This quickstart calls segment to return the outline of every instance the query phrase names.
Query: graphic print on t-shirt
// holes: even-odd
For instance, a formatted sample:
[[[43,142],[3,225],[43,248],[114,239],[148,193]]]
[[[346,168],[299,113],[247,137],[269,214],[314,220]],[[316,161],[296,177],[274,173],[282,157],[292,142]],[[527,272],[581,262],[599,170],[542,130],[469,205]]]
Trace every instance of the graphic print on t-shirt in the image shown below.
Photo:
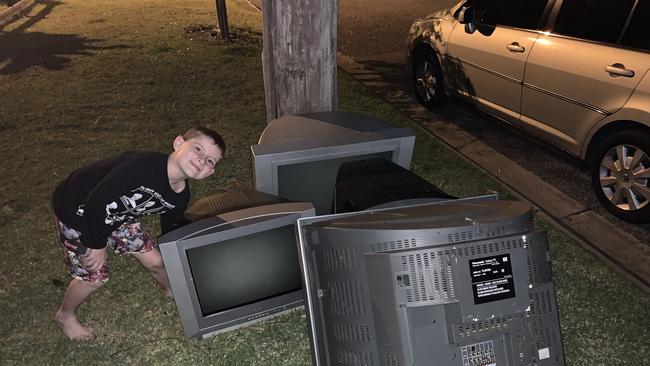
[[[164,200],[160,194],[151,188],[141,186],[131,191],[128,195],[119,196],[119,201],[117,200],[106,205],[106,213],[105,224],[112,225],[121,222],[128,218],[130,218],[147,215],[154,213],[163,213],[169,209],[173,209],[175,206]]]

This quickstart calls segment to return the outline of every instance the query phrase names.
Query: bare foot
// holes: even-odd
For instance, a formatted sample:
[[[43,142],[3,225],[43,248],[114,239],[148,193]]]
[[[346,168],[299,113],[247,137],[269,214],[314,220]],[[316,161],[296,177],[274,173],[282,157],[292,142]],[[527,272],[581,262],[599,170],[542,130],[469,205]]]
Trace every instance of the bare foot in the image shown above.
[[[58,311],[55,316],[55,320],[57,324],[62,330],[67,337],[71,340],[78,341],[88,341],[95,340],[96,338],[95,334],[81,325],[74,314],[70,316]]]

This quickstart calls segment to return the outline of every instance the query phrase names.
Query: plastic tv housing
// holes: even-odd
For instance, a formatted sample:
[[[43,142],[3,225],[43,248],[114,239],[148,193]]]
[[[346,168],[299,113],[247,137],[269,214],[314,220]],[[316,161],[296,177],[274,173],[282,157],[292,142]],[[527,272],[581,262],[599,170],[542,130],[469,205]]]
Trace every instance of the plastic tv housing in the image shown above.
[[[547,243],[545,233],[534,231],[530,206],[522,202],[469,199],[298,219],[298,235],[314,365],[459,365],[491,366],[498,365],[564,365],[564,360]]]
[[[339,166],[345,162],[375,158],[385,158],[407,169],[410,167],[415,137],[409,128],[397,128],[379,120],[361,114],[345,112],[321,112],[301,115],[288,115],[271,121],[261,135],[257,145],[251,145],[255,190],[279,196],[292,201],[312,202],[318,215],[331,213],[334,188]]]
[[[279,315],[303,306],[303,290],[296,242],[295,223],[298,218],[312,216],[315,212],[312,204],[305,202],[265,203],[261,205],[226,212],[194,222],[161,236],[159,246],[185,334],[189,337],[204,337],[231,330]]]

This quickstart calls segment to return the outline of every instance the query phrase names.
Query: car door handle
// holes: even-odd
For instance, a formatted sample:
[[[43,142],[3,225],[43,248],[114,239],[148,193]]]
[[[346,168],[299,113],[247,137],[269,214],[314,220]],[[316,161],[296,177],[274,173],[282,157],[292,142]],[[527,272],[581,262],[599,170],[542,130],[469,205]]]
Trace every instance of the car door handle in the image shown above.
[[[513,52],[524,52],[525,50],[525,48],[520,46],[517,42],[510,43],[512,44],[507,45],[507,49]]]
[[[627,77],[633,77],[635,74],[633,70],[626,69],[624,65],[619,63],[617,63],[610,65],[606,66],[605,71],[609,73],[610,74]]]

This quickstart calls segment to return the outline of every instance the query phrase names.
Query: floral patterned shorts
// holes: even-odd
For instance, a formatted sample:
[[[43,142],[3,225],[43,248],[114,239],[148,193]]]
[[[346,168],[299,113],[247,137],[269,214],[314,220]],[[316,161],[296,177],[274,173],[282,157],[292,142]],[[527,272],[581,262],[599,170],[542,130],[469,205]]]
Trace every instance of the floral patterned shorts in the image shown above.
[[[82,234],[66,225],[55,216],[55,223],[58,239],[63,250],[66,265],[72,277],[81,280],[89,282],[107,282],[110,276],[110,267],[108,258],[100,270],[93,272],[88,271],[80,260],[87,252],[89,248],[83,246],[81,239]],[[153,249],[154,243],[146,232],[137,221],[133,223],[124,224],[114,231],[111,234],[107,239],[107,246],[111,246],[117,255],[123,255],[129,253],[146,253]]]

